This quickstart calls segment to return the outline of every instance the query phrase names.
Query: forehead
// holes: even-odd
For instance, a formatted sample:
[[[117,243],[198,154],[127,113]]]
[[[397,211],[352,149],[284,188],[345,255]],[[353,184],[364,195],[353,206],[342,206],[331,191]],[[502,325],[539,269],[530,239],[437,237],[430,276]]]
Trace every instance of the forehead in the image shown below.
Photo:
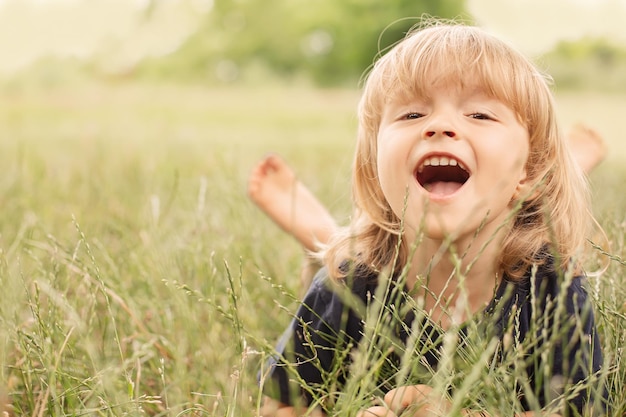
[[[499,97],[489,85],[477,83],[475,76],[468,76],[467,78],[445,77],[434,76],[431,80],[424,80],[423,82],[405,83],[390,88],[385,99],[385,104],[408,104],[417,100],[423,101],[427,101],[441,94],[458,96],[461,100],[482,101],[501,101]]]

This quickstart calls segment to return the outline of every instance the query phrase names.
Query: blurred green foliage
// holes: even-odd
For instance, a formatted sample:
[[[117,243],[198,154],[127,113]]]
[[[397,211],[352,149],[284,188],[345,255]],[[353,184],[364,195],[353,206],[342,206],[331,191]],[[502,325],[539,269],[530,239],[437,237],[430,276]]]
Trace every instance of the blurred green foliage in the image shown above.
[[[358,80],[380,53],[404,36],[407,31],[426,15],[472,22],[464,0],[390,0],[383,2],[379,0],[215,0],[213,7],[204,17],[199,29],[175,52],[165,57],[141,62],[133,73],[137,76],[150,79],[198,82],[213,84],[246,83],[253,84],[304,80],[318,86],[356,86]],[[573,90],[626,91],[626,46],[601,38],[582,38],[574,41],[564,41],[539,59],[539,63],[554,79],[559,90]]]
[[[216,0],[212,10],[206,16],[202,26],[181,48],[165,60],[146,62],[139,70],[144,75],[163,77],[171,76],[227,82],[271,75],[283,79],[305,77],[320,85],[352,85],[371,64],[377,53],[402,38],[408,29],[418,23],[423,15],[469,20],[464,0],[390,0],[383,2],[379,0]]]
[[[117,80],[132,79],[163,82],[209,85],[276,85],[288,83],[309,84],[318,87],[341,87],[354,88],[378,55],[404,36],[410,28],[420,23],[426,15],[474,23],[463,0],[214,0],[211,7],[193,11],[200,20],[198,28],[176,49],[166,55],[138,57],[120,68],[101,64],[112,57],[97,54],[85,60],[64,56],[46,56],[17,74],[0,79],[1,88],[20,89],[35,87],[57,87],[95,77]],[[626,45],[614,39],[583,37],[562,42],[535,61],[553,77],[558,90],[593,90],[603,92],[626,92]],[[159,0],[146,0],[146,7],[138,24],[148,27],[155,22],[156,11],[163,3]]]
[[[607,92],[626,90],[626,47],[605,38],[586,37],[575,41],[564,41],[560,43],[549,53],[544,56],[543,63],[556,82],[557,88],[571,90],[590,89]]]

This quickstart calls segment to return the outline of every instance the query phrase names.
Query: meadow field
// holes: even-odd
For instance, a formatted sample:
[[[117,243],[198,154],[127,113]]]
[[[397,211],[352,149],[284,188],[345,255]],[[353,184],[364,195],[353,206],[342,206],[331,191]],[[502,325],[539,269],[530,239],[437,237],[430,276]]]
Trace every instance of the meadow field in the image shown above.
[[[356,123],[355,116],[358,91],[276,86],[217,88],[193,85],[157,85],[119,80],[107,83],[87,81],[43,88],[22,83],[1,86],[0,107],[0,284],[4,295],[0,307],[0,343],[2,411],[19,416],[141,415],[162,416],[255,416],[260,399],[255,376],[297,305],[302,249],[275,225],[246,198],[246,179],[255,162],[270,151],[283,155],[296,169],[301,179],[327,204],[340,223],[345,223],[350,209],[349,174]],[[608,363],[604,374],[611,392],[612,416],[626,413],[626,363],[623,358],[626,341],[626,145],[622,125],[626,96],[571,92],[556,94],[564,126],[585,121],[606,137],[610,151],[607,160],[590,175],[595,213],[609,240],[597,240],[596,263],[609,266],[600,277],[589,277]]]

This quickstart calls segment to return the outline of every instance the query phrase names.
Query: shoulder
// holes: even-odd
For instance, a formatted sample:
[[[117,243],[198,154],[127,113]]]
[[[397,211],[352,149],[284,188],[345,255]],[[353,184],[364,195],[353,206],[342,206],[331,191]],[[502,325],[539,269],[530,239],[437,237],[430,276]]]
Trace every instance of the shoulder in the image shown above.
[[[315,275],[305,297],[312,296],[320,296],[325,297],[339,291],[349,290],[353,294],[362,299],[375,290],[378,282],[376,273],[364,267],[357,266],[351,270],[345,263],[341,268],[345,273],[345,277],[338,279],[331,278],[327,266],[322,267]]]
[[[366,304],[375,291],[377,283],[376,276],[364,269],[355,269],[353,273],[348,274],[346,278],[336,280],[331,278],[327,268],[323,266],[315,275],[309,288],[302,301],[298,316],[303,317],[313,316],[320,317],[341,315],[344,310],[346,305],[354,305],[354,300],[359,304]]]
[[[591,298],[587,289],[588,285],[586,277],[581,274],[575,274],[570,271],[562,271],[555,268],[555,263],[552,257],[546,257],[542,263],[532,265],[521,279],[513,281],[505,279],[498,290],[496,297],[490,311],[498,311],[496,316],[505,322],[514,315],[522,328],[531,329],[541,317],[541,322],[551,323],[556,313],[561,317],[578,317],[591,326],[593,322],[593,310]]]
[[[524,277],[517,283],[518,289],[534,298],[541,305],[546,308],[557,303],[564,303],[568,312],[572,312],[576,309],[586,304],[589,297],[587,289],[587,279],[583,274],[577,273],[573,270],[567,271],[562,271],[557,269],[553,258],[550,257],[541,264],[535,267],[531,267]]]

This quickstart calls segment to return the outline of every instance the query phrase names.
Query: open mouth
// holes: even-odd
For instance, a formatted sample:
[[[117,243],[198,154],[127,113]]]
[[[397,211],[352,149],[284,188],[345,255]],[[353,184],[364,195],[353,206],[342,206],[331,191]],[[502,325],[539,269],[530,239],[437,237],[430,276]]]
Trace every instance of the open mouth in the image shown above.
[[[422,187],[431,194],[442,196],[451,195],[463,186],[470,176],[469,172],[463,164],[455,158],[447,156],[432,156],[425,159],[418,168],[415,174],[417,180]]]

